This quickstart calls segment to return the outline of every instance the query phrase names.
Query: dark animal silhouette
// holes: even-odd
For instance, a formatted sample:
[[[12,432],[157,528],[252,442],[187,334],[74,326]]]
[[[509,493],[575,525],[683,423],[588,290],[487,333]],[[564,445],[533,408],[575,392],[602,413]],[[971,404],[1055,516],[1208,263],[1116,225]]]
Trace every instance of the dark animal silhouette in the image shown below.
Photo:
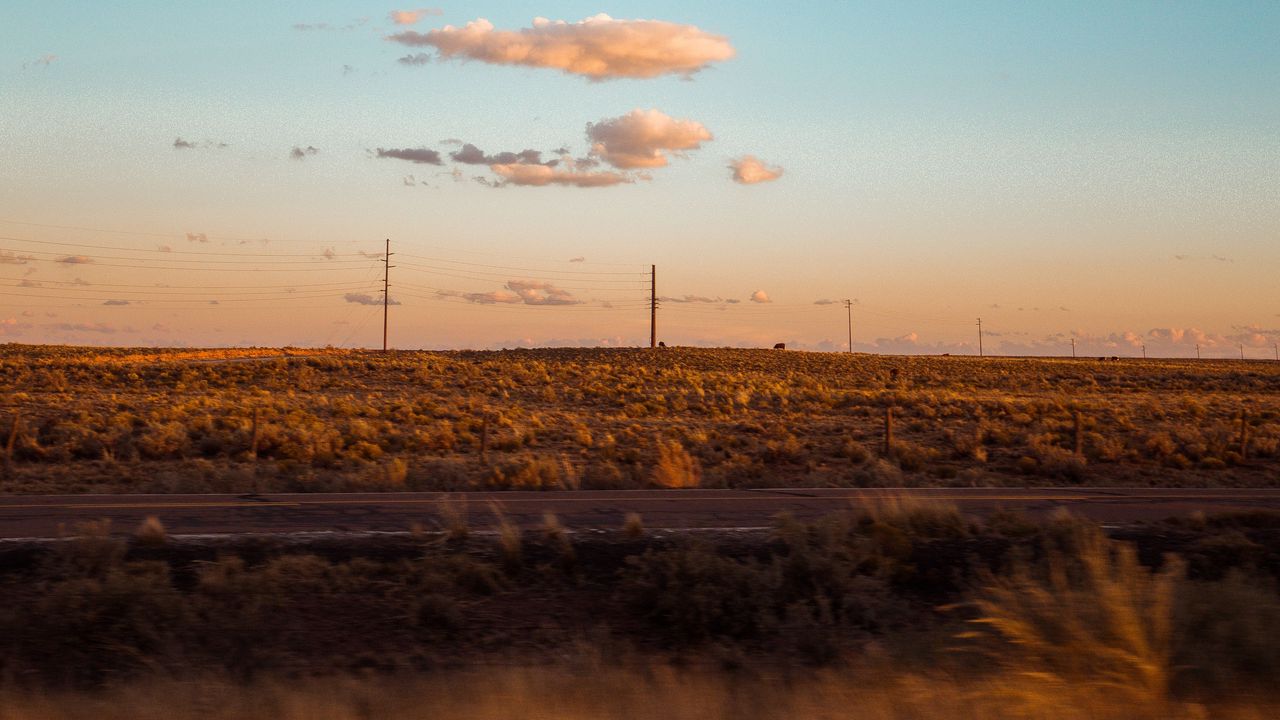
[[[773,347],[773,349],[777,349],[784,350],[786,349],[785,343],[776,343]]]

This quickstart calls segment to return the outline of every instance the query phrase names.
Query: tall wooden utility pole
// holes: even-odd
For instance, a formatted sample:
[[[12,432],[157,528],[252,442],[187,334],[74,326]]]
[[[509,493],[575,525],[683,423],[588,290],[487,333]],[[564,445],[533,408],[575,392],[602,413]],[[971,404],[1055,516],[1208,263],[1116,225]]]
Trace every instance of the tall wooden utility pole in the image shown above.
[[[389,259],[391,258],[389,237],[386,241],[384,260],[384,313],[383,334],[382,351],[385,353],[388,349],[388,320],[389,298],[389,269],[394,266],[389,266]]]
[[[852,344],[852,326],[851,311],[852,301],[849,299],[844,299],[843,303],[846,308],[848,317],[848,351],[851,355],[853,353]]]
[[[977,320],[978,335],[979,345],[979,356],[981,357],[984,355],[983,350],[983,342],[982,325],[982,321],[980,317]]]
[[[1143,359],[1146,360],[1147,358],[1147,352],[1145,344],[1142,345],[1142,349]]]
[[[655,349],[657,345],[656,326],[657,296],[656,293],[656,265],[651,265],[651,296],[650,300],[651,320],[650,347]]]
[[[1074,360],[1076,357],[1076,342],[1075,338],[1071,338],[1072,356]]]

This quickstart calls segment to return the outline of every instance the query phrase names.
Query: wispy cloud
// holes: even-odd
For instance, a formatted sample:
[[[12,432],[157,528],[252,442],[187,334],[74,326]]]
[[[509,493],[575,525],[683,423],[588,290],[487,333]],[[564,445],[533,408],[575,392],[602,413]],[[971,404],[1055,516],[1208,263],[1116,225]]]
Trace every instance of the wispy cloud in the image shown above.
[[[53,54],[45,54],[34,60],[22,64],[23,69],[34,68],[46,68],[54,62],[58,60],[58,56]]]
[[[122,299],[108,299],[101,304],[107,306],[126,306],[131,305],[131,301]]]
[[[401,57],[397,58],[397,62],[403,65],[412,66],[417,66],[429,64],[432,60],[432,56],[426,53],[418,53],[414,54],[408,54]]]
[[[572,293],[549,282],[533,280],[511,280],[501,290],[486,292],[468,292],[448,290],[441,290],[436,293],[441,297],[454,297],[478,304],[522,304],[536,306],[565,306],[582,304],[582,301],[574,297]]]
[[[441,155],[438,151],[426,148],[405,148],[401,149],[393,148],[389,149],[377,148],[376,153],[377,158],[391,158],[404,160],[418,164],[442,165]]]
[[[44,328],[57,331],[75,333],[87,333],[114,334],[121,331],[118,327],[104,323],[86,323],[82,322],[74,323],[65,323],[48,323],[43,325]]]
[[[754,156],[747,155],[732,161],[729,167],[732,171],[732,177],[735,182],[748,185],[771,181],[780,178],[783,173],[783,168],[775,166],[769,166]]]
[[[690,77],[712,63],[732,58],[735,51],[727,38],[706,32],[694,26],[655,20],[616,20],[603,13],[575,23],[536,18],[530,27],[514,31],[496,29],[492,23],[482,18],[468,23],[462,29],[450,25],[423,33],[407,31],[391,35],[388,39],[408,46],[433,47],[444,58],[472,60],[493,64],[557,69],[598,81],[613,78],[650,78],[668,74]]]
[[[773,302],[765,290],[756,290],[750,294],[749,298],[751,302],[764,304]]]
[[[700,123],[690,120],[677,120],[655,109],[636,109],[623,116],[587,124],[587,135],[592,144],[592,153],[617,168],[626,169],[663,167],[668,164],[668,153],[698,149],[702,143],[714,139],[709,130]]]
[[[489,167],[492,171],[503,179],[504,183],[521,186],[565,185],[579,187],[604,187],[635,182],[632,176],[611,171],[582,171],[571,167],[555,168],[544,165],[512,164],[497,164]]]
[[[230,146],[226,142],[207,140],[198,142],[186,140],[179,136],[175,138],[172,146],[174,150],[207,149],[222,149]]]
[[[28,255],[20,255],[13,251],[4,251],[0,250],[0,265],[24,265],[30,263],[34,258]]]
[[[193,233],[187,232],[185,236],[188,242],[193,242],[206,244],[210,241],[205,233]]]
[[[90,257],[82,255],[68,255],[58,258],[56,262],[64,264],[90,264],[95,261]]]
[[[371,18],[363,17],[351,21],[344,25],[335,25],[328,22],[301,22],[291,25],[294,30],[303,32],[324,31],[340,30],[347,31],[354,30],[367,24]]]
[[[319,153],[319,149],[309,145],[305,147],[294,146],[289,153],[290,158],[296,160],[302,160],[309,156],[313,156]]]
[[[363,305],[384,305],[383,298],[380,294],[376,296],[364,293],[348,293],[344,295],[344,300],[348,303]],[[387,302],[388,305],[401,305],[400,301],[390,297]]]
[[[449,157],[457,163],[476,165],[513,164],[543,164],[540,151],[529,149],[523,150],[517,153],[506,151],[490,155],[485,153],[473,144],[466,143],[458,150],[450,152]],[[545,164],[552,166],[556,165],[558,161],[552,160]]]
[[[389,13],[389,18],[394,24],[403,26],[417,24],[423,17],[430,16],[438,16],[443,14],[442,10],[438,8],[421,8],[412,10],[394,10]]]
[[[700,296],[688,294],[675,297],[671,296],[664,296],[659,298],[659,302],[670,303],[699,303],[712,304],[725,302],[723,298],[717,297]]]

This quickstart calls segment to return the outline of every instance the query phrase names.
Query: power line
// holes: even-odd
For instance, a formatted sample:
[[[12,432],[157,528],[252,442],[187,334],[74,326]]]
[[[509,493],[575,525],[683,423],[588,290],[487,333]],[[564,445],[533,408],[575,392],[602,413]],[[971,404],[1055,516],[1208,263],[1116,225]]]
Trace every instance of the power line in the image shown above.
[[[596,275],[645,277],[649,274],[642,271],[629,272],[607,271],[569,270],[550,269],[474,263],[443,258],[423,256],[406,253],[400,253],[401,257],[411,258],[431,262],[437,262],[474,267],[509,270],[526,272],[550,273],[576,275]]]
[[[318,256],[327,258],[332,257],[353,257],[360,256],[371,259],[360,253],[334,254],[330,256],[325,255],[323,250],[312,253],[252,253],[199,251],[166,249],[121,247],[117,246],[40,240],[8,236],[0,236],[0,240],[55,246],[113,250],[132,252],[158,253],[166,255],[190,255],[213,256],[242,257],[282,257],[286,258],[295,257],[303,257],[314,258]],[[33,250],[28,252],[38,252]]]
[[[161,262],[195,264],[225,264],[246,265],[258,262],[253,260],[220,260],[202,259],[127,257],[108,255],[101,255],[89,259],[94,262],[72,263],[66,264],[94,264],[97,258],[112,260],[121,260],[135,262]],[[284,265],[323,264],[330,265],[335,264],[348,265],[365,263],[369,260],[335,260],[315,258],[310,260],[294,260],[272,261],[273,264]],[[55,257],[76,257],[57,252],[34,250],[23,250],[22,252]],[[58,260],[51,260],[44,258],[30,258],[50,262],[61,262]],[[19,251],[12,248],[0,248],[0,250],[9,250],[15,253]],[[253,256],[260,258],[270,256]]]

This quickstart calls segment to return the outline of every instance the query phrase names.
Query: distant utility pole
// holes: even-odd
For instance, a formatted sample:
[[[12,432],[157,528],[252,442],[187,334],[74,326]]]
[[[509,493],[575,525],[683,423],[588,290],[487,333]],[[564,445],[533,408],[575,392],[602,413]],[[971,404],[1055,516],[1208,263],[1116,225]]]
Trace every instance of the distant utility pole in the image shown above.
[[[1275,360],[1280,362],[1280,343],[1273,344],[1273,348],[1275,352]]]
[[[1199,344],[1196,344],[1196,355],[1198,360],[1201,359],[1201,355],[1200,346]]]
[[[842,301],[846,308],[848,317],[848,352],[852,355],[852,327],[851,310],[852,302],[849,298]]]
[[[1244,350],[1242,342],[1239,346],[1241,360],[1245,360],[1245,357]]]
[[[391,255],[389,237],[386,241],[384,257],[384,313],[383,334],[382,351],[385,353],[388,349],[388,321],[389,299],[389,271],[393,266],[388,265]]]
[[[657,296],[656,293],[656,265],[651,265],[651,295],[650,299],[651,321],[650,347],[655,349],[657,345],[656,326]]]
[[[1074,360],[1076,357],[1076,343],[1075,338],[1071,338],[1072,356]]]
[[[982,321],[980,317],[977,320],[978,337],[979,345],[979,356],[983,357],[984,354],[983,349],[983,344]]]
[[[1143,359],[1146,360],[1147,358],[1147,352],[1145,344],[1143,344],[1142,347],[1142,351]]]

